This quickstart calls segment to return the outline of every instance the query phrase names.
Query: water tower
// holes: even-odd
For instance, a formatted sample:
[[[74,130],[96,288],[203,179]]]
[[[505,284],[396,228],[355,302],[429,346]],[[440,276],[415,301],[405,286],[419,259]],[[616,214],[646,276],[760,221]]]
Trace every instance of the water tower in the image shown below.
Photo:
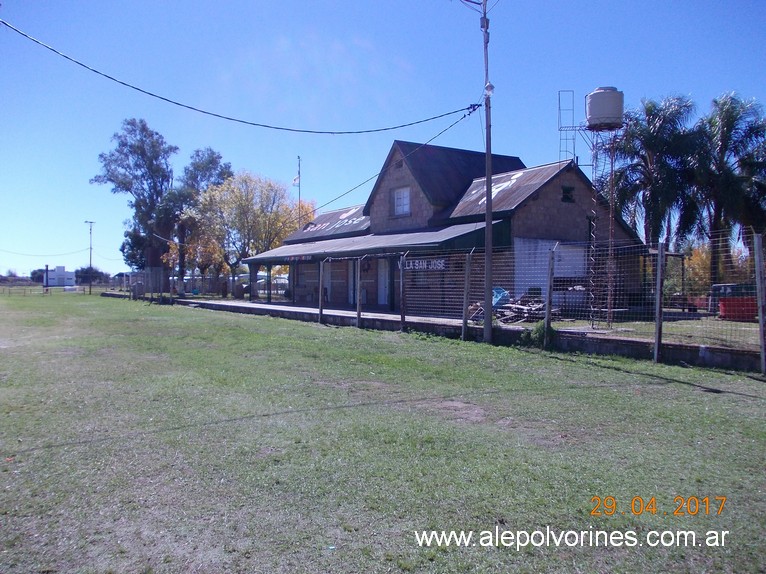
[[[591,311],[591,320],[592,326],[605,309],[607,325],[612,326],[615,294],[615,278],[617,271],[614,253],[615,213],[614,158],[616,132],[623,126],[624,95],[614,87],[600,87],[586,96],[586,129],[591,135],[593,163],[593,185],[601,188],[609,200],[608,240],[606,260],[599,253],[596,229],[599,197],[595,193],[590,230],[590,252],[589,263]]]
[[[588,130],[599,132],[617,131],[623,124],[624,99],[623,92],[619,91],[614,87],[600,87],[595,90],[586,96],[586,124]]]

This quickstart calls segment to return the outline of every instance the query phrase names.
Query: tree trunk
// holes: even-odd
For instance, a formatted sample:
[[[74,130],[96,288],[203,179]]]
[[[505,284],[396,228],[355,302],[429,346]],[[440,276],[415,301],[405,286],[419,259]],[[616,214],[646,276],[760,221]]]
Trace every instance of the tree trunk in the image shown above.
[[[214,276],[214,280],[213,280],[211,292],[220,294],[220,276],[223,269],[223,264],[217,264],[213,266]]]
[[[711,250],[710,255],[710,282],[711,286],[719,283],[720,278],[719,271],[722,249],[722,210],[717,204],[714,208],[712,218],[710,229]]]
[[[164,281],[162,277],[164,265],[161,259],[162,251],[159,246],[151,244],[145,248],[146,270],[148,274],[148,281],[145,286],[147,291],[151,294],[158,293],[165,290]]]
[[[203,294],[206,293],[205,286],[205,281],[207,273],[209,266],[207,265],[197,265],[200,272],[200,285],[199,292]]]
[[[183,224],[179,224],[178,227],[178,273],[179,293],[185,293],[185,287],[184,283],[185,279],[186,263],[186,248],[185,244],[186,238],[186,226]]]

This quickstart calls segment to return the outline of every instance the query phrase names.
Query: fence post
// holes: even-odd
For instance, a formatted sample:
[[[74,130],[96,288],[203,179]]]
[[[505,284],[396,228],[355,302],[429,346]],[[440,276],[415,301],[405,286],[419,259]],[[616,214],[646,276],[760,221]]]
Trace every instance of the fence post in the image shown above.
[[[401,330],[406,331],[406,321],[405,317],[406,313],[406,294],[405,273],[407,252],[402,254],[400,258],[400,312]]]
[[[758,304],[759,337],[760,359],[760,369],[762,374],[766,375],[766,298],[764,278],[764,263],[762,239],[762,234],[754,234],[755,264],[755,270]]]
[[[323,293],[323,284],[324,264],[326,259],[320,261],[319,268],[319,275],[318,298],[318,321],[320,324],[323,323],[323,304],[324,300]]]
[[[467,337],[468,307],[469,309],[470,271],[473,252],[475,248],[472,248],[470,252],[466,254],[464,280],[464,289],[463,308],[462,319],[461,340],[465,341]]]
[[[544,342],[543,346],[546,350],[550,344],[550,336],[552,313],[552,303],[553,284],[555,261],[555,252],[559,245],[558,241],[549,254],[549,259],[547,287],[544,327]]]
[[[665,245],[660,243],[658,247],[656,270],[656,286],[655,309],[655,338],[653,359],[656,364],[660,361],[660,350],[662,338],[663,314],[663,297],[664,275]]]
[[[356,323],[357,328],[361,328],[362,293],[361,278],[361,272],[362,262],[366,256],[362,256],[362,257],[356,260],[356,303]]]

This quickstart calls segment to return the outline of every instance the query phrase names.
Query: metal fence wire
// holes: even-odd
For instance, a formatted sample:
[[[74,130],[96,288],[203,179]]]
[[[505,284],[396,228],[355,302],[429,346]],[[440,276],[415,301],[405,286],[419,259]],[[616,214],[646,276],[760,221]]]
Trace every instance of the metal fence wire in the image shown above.
[[[739,233],[688,243],[675,251],[663,246],[653,249],[630,242],[593,243],[563,243],[547,240],[515,238],[512,246],[493,250],[493,317],[497,325],[522,325],[543,320],[550,300],[551,327],[559,330],[604,336],[656,341],[657,321],[661,322],[662,342],[709,346],[756,351],[762,348],[757,300],[756,259],[754,234]],[[484,310],[484,252],[477,249],[423,254],[407,254],[398,265],[404,265],[404,310],[407,316],[439,317],[482,321]]]
[[[766,349],[764,331],[766,289],[763,279],[766,271],[762,237],[747,230],[735,230],[674,246],[658,245],[656,249],[630,241],[563,243],[552,240],[514,237],[512,245],[492,250],[492,301],[484,303],[485,255],[481,249],[376,254],[362,257],[328,258],[320,263],[304,263],[279,301],[319,306],[321,322],[322,307],[355,308],[358,313],[399,313],[404,325],[406,318],[427,317],[483,323],[485,310],[491,310],[495,326],[527,326],[545,320],[557,331],[613,338],[626,338],[653,342],[656,350],[663,342],[760,352],[762,371],[766,371]],[[130,283],[122,286],[133,298],[162,297],[166,287],[160,273],[155,269],[130,275]]]

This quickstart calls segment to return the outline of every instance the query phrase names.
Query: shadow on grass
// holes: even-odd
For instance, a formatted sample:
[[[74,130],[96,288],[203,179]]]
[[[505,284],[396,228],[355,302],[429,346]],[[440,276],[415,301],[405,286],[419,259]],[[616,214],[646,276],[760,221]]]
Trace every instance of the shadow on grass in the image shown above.
[[[634,376],[663,381],[655,384],[679,384],[689,386],[711,394],[725,394],[760,400],[766,400],[766,397],[711,387],[695,383],[656,374],[641,373],[614,365],[606,364],[602,362],[589,361],[589,363],[600,368]],[[562,362],[581,364],[581,361],[562,355],[555,355],[551,354],[546,356],[548,358]],[[751,375],[743,375],[750,379],[762,382],[766,382],[764,379]],[[528,349],[519,349],[525,352],[537,354],[538,352]]]

